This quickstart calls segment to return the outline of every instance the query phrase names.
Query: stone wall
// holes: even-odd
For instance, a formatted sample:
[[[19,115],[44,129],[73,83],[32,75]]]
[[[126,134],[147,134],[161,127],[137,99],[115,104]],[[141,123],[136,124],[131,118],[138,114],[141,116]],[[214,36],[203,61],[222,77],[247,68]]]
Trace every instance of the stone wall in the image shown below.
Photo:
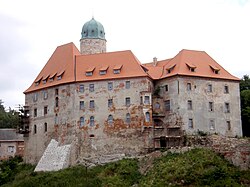
[[[81,39],[80,42],[80,50],[81,54],[86,55],[84,54],[88,54],[105,53],[106,51],[106,40],[104,39],[96,39],[90,38],[92,39]]]
[[[235,138],[216,135],[213,135],[209,136],[192,136],[188,137],[187,145],[190,146],[194,147],[198,146],[211,148],[212,149],[216,152],[222,155],[234,165],[239,167],[243,170],[245,170],[250,169],[250,139],[248,138]]]

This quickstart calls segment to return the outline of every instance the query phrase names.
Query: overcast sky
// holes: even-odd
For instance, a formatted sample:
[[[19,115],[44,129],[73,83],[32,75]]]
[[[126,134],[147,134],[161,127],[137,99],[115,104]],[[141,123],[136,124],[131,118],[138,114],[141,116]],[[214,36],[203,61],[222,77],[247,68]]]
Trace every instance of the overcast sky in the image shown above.
[[[250,74],[250,0],[119,0],[45,0],[0,0],[0,97],[4,102],[5,107],[15,107],[19,104],[24,104],[24,96],[23,91],[29,87],[52,54],[57,46],[72,42],[79,48],[79,42],[81,35],[81,30],[84,23],[88,21],[94,16],[95,19],[103,24],[106,35],[108,52],[126,50],[131,50],[139,60],[143,63],[151,62],[154,56],[161,60],[173,57],[182,49],[200,50],[205,51],[221,65],[232,74],[241,78],[246,74]]]

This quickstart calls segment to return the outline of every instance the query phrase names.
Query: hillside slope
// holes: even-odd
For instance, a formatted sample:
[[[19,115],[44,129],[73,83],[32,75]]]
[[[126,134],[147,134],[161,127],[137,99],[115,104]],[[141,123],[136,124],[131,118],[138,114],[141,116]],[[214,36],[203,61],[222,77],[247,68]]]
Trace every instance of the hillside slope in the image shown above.
[[[220,156],[208,149],[194,149],[182,154],[171,154],[171,153],[156,159],[152,162],[152,166],[148,169],[147,173],[140,173],[140,169],[139,166],[146,164],[144,159],[126,159],[116,162],[107,164],[103,166],[98,166],[90,168],[87,168],[83,166],[78,166],[66,169],[56,172],[33,172],[34,167],[25,167],[15,175],[15,180],[1,186],[8,187],[12,187],[51,186],[55,187],[58,186],[68,186],[72,187],[76,186],[91,187],[96,187],[100,186],[109,187],[127,187],[131,186],[138,187],[157,186],[161,187],[170,186],[250,186],[250,171],[241,171]]]

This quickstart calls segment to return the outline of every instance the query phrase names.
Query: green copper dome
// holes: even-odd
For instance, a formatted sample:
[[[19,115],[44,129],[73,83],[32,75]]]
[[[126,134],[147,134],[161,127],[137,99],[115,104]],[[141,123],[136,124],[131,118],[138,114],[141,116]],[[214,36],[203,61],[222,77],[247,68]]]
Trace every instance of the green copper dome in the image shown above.
[[[105,41],[105,34],[103,25],[97,21],[93,18],[91,20],[87,22],[83,25],[81,35],[81,39],[91,38],[104,39]]]

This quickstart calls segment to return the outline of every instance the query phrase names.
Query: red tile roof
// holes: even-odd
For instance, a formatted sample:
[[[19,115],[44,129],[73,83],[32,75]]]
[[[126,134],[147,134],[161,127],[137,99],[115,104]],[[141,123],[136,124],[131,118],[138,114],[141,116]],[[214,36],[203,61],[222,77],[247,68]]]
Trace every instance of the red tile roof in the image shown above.
[[[115,79],[121,78],[140,77],[148,77],[148,74],[142,69],[141,64],[133,54],[131,51],[127,50],[128,51],[121,51],[115,52],[103,53],[88,55],[82,55],[76,56],[76,81],[92,81],[96,80]],[[94,67],[93,74],[92,76],[86,76],[85,72],[88,70],[89,66]],[[103,70],[107,70],[107,73],[105,74],[100,75],[100,71],[105,71]],[[119,74],[114,73],[114,70],[120,70]]]
[[[45,88],[65,83],[68,83],[74,81],[74,65],[75,55],[80,55],[80,53],[73,43],[70,43],[63,45],[56,48],[56,49],[48,61],[35,80],[32,84],[24,93],[26,93]],[[48,76],[52,77],[52,76],[56,74],[57,74],[57,77],[63,74],[63,78],[61,80],[57,80],[56,76],[53,81],[48,81],[44,84],[41,82],[37,85],[34,83],[40,81],[44,78]]]
[[[148,74],[144,70],[140,63],[130,50],[124,51],[105,53],[96,54],[88,55],[81,55],[80,53],[73,43],[69,43],[58,47],[57,48],[47,63],[32,84],[24,93],[28,93],[36,90],[43,89],[48,87],[72,82],[89,81],[111,79],[125,78],[138,77],[148,77]],[[45,84],[40,81],[48,78],[49,77],[51,78],[55,77],[53,81],[48,80]],[[108,72],[105,74],[100,74],[100,71],[106,71]],[[62,79],[58,80],[56,77],[58,77],[62,75]],[[120,70],[119,72],[114,73],[114,70]]]
[[[155,66],[153,65],[153,61],[152,63],[144,64],[150,71],[148,72],[150,76],[154,79],[160,79],[177,75],[193,76],[200,77],[215,78],[220,79],[235,80],[239,81],[240,79],[232,75],[228,72],[206,53],[207,52],[201,51],[188,50],[182,49],[174,58],[163,61],[161,61]],[[218,75],[214,72],[217,71]]]
[[[72,42],[58,47],[30,87],[23,93],[26,93],[56,85],[74,82],[90,81],[137,77],[149,77],[155,80],[170,77],[176,75],[192,76],[222,79],[233,80],[241,80],[229,73],[214,60],[204,51],[182,50],[173,58],[160,61],[158,61],[156,65],[154,62],[142,65],[130,50],[114,52],[85,55],[81,55],[79,51]],[[104,73],[100,73],[100,71],[107,71]]]

